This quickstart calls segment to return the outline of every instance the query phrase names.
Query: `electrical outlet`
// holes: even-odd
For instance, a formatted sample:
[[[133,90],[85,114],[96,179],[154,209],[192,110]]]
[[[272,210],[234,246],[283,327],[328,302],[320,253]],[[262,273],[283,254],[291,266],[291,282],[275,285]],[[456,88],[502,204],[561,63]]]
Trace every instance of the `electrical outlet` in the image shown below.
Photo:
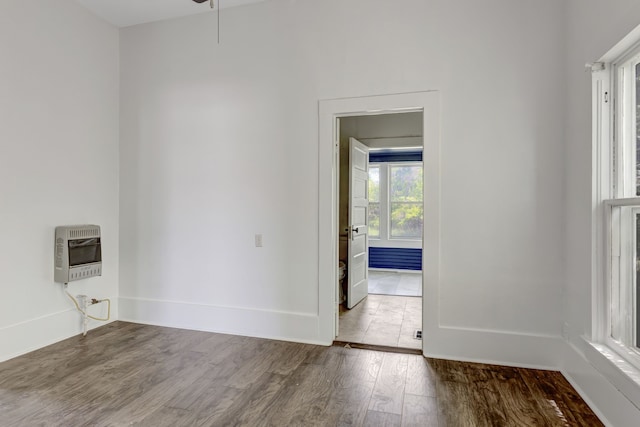
[[[263,238],[262,234],[256,234],[255,237],[255,247],[263,247]]]

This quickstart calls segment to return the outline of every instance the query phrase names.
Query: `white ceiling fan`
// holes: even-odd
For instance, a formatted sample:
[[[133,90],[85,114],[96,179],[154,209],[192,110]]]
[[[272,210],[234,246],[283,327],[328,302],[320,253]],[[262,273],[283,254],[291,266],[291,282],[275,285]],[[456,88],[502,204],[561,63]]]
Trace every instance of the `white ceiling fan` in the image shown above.
[[[214,0],[193,0],[194,2],[199,3],[203,3],[207,1],[210,1],[210,6],[213,10],[214,6]]]
[[[253,4],[266,2],[268,0],[214,0],[214,8],[206,7],[207,0],[196,0],[192,1],[186,0],[73,0],[82,5],[96,15],[101,17],[111,24],[122,28],[142,24],[204,13]]]

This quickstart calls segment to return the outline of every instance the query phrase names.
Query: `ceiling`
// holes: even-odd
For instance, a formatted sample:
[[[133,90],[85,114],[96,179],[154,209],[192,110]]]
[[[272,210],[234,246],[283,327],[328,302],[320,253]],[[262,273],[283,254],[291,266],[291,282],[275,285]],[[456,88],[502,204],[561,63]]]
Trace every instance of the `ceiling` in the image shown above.
[[[76,0],[76,1],[115,26],[122,27],[179,17],[211,11],[209,1],[199,4],[191,0]],[[261,2],[266,0],[215,0],[215,7],[223,9]]]

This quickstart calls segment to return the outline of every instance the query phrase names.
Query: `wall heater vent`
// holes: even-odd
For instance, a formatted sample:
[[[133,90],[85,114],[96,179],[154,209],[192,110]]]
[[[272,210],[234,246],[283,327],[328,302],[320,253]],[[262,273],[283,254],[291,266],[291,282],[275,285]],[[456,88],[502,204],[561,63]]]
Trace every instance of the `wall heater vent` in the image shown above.
[[[56,227],[55,233],[54,278],[57,283],[64,283],[96,276],[101,276],[102,272],[101,239],[100,227],[96,225],[74,225],[70,226],[62,226]]]

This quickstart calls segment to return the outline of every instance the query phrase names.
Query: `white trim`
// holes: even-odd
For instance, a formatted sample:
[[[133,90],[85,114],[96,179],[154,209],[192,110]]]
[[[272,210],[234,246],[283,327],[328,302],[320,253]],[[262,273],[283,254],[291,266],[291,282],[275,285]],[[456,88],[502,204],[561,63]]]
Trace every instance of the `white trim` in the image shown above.
[[[391,168],[398,166],[418,166],[424,169],[422,161],[412,161],[408,162],[369,162],[370,168],[379,168],[379,198],[380,212],[379,233],[379,237],[370,237],[368,242],[370,247],[395,248],[403,248],[422,249],[422,236],[417,238],[395,237],[391,237],[391,197],[390,193],[391,183]],[[414,203],[422,203],[424,207],[424,200],[421,202],[411,202]],[[394,202],[398,204],[403,202]]]
[[[585,398],[593,407],[602,410],[597,414],[603,419],[602,413],[607,413],[613,425],[618,425],[614,419],[629,419],[633,411],[627,409],[627,415],[619,415],[625,399],[620,399],[620,393],[635,405],[634,410],[640,407],[640,382],[629,368],[633,365],[620,356],[623,352],[610,338],[611,333],[612,275],[615,271],[612,262],[613,249],[617,246],[612,240],[617,237],[612,231],[612,222],[617,219],[611,214],[614,206],[631,206],[638,205],[640,198],[627,198],[611,199],[625,195],[622,179],[621,168],[630,166],[621,164],[619,155],[614,159],[614,149],[618,154],[621,150],[615,146],[624,126],[614,115],[614,104],[621,102],[615,78],[619,72],[617,65],[629,60],[633,49],[640,47],[640,26],[639,26],[599,60],[604,64],[603,69],[592,73],[592,224],[592,307],[591,330],[585,338],[569,335],[572,351],[567,352],[565,362],[566,376],[577,383],[576,389],[583,388],[593,401]],[[611,404],[598,388],[609,387],[612,383],[617,391],[611,393],[611,399],[616,404]],[[582,372],[572,373],[574,363],[580,362],[588,375]],[[575,351],[581,357],[575,358]],[[618,347],[617,352],[612,347]]]
[[[640,24],[628,34],[604,55],[596,62],[608,63],[612,63],[628,56],[630,51],[640,47]]]
[[[635,406],[640,408],[640,388],[637,387],[640,383],[640,371],[624,359],[620,357],[618,353],[613,351],[607,346],[585,340],[585,357],[597,370],[605,374],[609,381],[629,399]]]
[[[635,334],[636,320],[634,316],[632,324],[620,327],[618,322],[612,322],[612,317],[606,307],[615,312],[633,312],[632,306],[636,303],[634,286],[628,285],[632,282],[635,286],[635,274],[631,274],[635,269],[635,260],[632,265],[628,265],[628,258],[636,259],[630,254],[635,254],[635,233],[631,236],[622,235],[622,230],[635,229],[635,216],[638,212],[636,208],[640,206],[640,197],[621,199],[611,199],[603,201],[604,211],[604,219],[603,223],[605,240],[604,256],[606,256],[604,281],[596,286],[601,288],[604,298],[599,309],[601,328],[600,333],[592,343],[594,348],[607,350],[624,358],[636,369],[640,369],[640,353],[637,349],[619,342],[612,338],[612,333],[627,343],[635,341]],[[623,300],[628,302],[628,307],[613,306],[617,300]],[[619,265],[614,266],[612,260],[615,255],[620,258]],[[617,212],[620,207],[629,209]],[[623,287],[619,285],[620,282],[628,284]],[[618,296],[613,292],[622,293],[622,297]],[[621,328],[625,335],[621,337]],[[623,273],[630,277],[623,278]],[[636,383],[640,388],[640,380]],[[622,225],[626,222],[627,226]]]
[[[422,240],[412,240],[394,239],[390,240],[378,239],[369,239],[369,247],[393,248],[416,249],[422,249]]]
[[[619,58],[608,67],[611,69],[612,91],[615,95],[616,115],[614,123],[616,131],[615,137],[610,140],[616,147],[616,152],[622,154],[614,157],[616,175],[614,179],[615,187],[614,197],[619,198],[636,196],[636,132],[635,119],[636,93],[634,89],[636,77],[636,66],[640,61],[640,42],[634,48],[626,53],[624,57]],[[623,114],[629,111],[633,111],[630,118]],[[632,144],[625,143],[633,140]]]
[[[613,138],[612,116],[613,112],[611,106],[613,102],[609,69],[593,74],[592,81],[592,91],[594,99],[592,110],[592,168],[593,172],[592,177],[592,210],[596,218],[604,218],[605,210],[600,201],[612,197],[612,188],[613,172],[611,168],[612,154],[612,147],[606,142]],[[607,310],[605,310],[609,303],[609,297],[606,286],[600,286],[607,281],[607,271],[611,268],[608,264],[609,260],[605,252],[606,227],[604,221],[596,220],[592,222],[592,239],[595,243],[592,248],[592,314],[591,336],[593,340],[602,340],[609,328]]]
[[[388,205],[388,194],[382,191],[384,188],[388,188],[388,177],[386,173],[386,167],[383,163],[373,162],[369,162],[369,173],[371,173],[372,169],[378,169],[378,201],[374,201],[373,203],[377,203],[379,208],[379,213],[378,236],[374,237],[368,234],[368,243],[369,247],[381,246],[382,242],[386,242],[387,240],[385,236],[388,234],[387,225],[383,220],[383,213]],[[370,222],[368,219],[368,225]],[[368,202],[372,203],[371,200]]]
[[[406,203],[404,202],[392,202],[390,193],[392,184],[391,180],[392,167],[421,167],[423,170],[423,178],[424,176],[424,169],[423,162],[385,162],[386,168],[386,176],[387,174],[386,183],[387,200],[386,211],[387,228],[386,241],[389,242],[406,242],[413,241],[422,243],[422,237],[415,238],[407,237],[392,237],[392,226],[391,222],[392,218],[391,212],[393,203]],[[405,202],[408,203],[413,203],[417,204],[422,203],[424,208],[424,194],[422,202]],[[424,218],[423,220],[423,226],[424,224]]]
[[[604,424],[611,427],[632,426],[637,425],[638,408],[627,398],[627,394],[614,379],[611,371],[612,365],[607,362],[606,358],[595,349],[589,350],[586,345],[586,341],[579,337],[575,346],[574,343],[566,343],[563,353],[563,358],[560,371]],[[597,353],[604,365],[592,359]]]
[[[329,343],[335,339],[335,313],[337,266],[337,237],[335,231],[338,227],[337,220],[337,174],[336,153],[338,137],[335,120],[339,117],[381,114],[401,112],[423,111],[424,144],[423,151],[427,161],[423,161],[424,173],[424,199],[431,202],[425,206],[423,232],[423,241],[428,242],[423,249],[423,271],[427,272],[423,277],[423,295],[428,295],[423,301],[423,316],[423,333],[438,327],[438,298],[440,245],[439,241],[440,229],[440,165],[439,136],[440,131],[439,102],[439,93],[434,91],[327,100],[319,101],[319,261],[319,334],[321,341]]]
[[[128,297],[119,297],[120,314],[119,319],[123,321],[184,329],[264,338],[276,340],[299,342],[313,344],[326,345],[331,344],[318,337],[318,318],[316,314],[290,312],[239,307],[221,306],[180,301],[175,301]]]
[[[564,343],[561,337],[535,334],[513,333],[505,331],[439,326],[435,333],[427,334],[423,333],[423,338],[428,341],[424,355],[428,357],[456,360],[477,363],[483,363],[535,369],[558,370],[559,362]]]
[[[74,307],[69,309],[49,314],[43,316],[0,328],[0,362],[25,354],[72,337],[82,333],[82,318]],[[111,311],[111,321],[118,320],[118,306],[116,298],[111,297],[112,304]],[[89,329],[94,329],[111,322],[89,321]]]
[[[447,327],[440,324],[440,199],[440,92],[420,92],[418,93],[320,101],[319,106],[319,323],[319,337],[322,342],[331,343],[335,336],[335,313],[337,266],[337,200],[335,151],[337,138],[335,126],[336,118],[342,116],[381,113],[396,110],[424,111],[424,149],[423,166],[425,204],[423,234],[423,353],[427,356],[451,359],[501,364],[513,366],[557,369],[562,359],[564,343],[559,336],[538,335],[516,332]]]
[[[422,270],[409,270],[401,269],[381,268],[371,268],[370,266],[369,271],[384,272],[398,273],[405,274],[415,274],[417,275],[422,274]]]

